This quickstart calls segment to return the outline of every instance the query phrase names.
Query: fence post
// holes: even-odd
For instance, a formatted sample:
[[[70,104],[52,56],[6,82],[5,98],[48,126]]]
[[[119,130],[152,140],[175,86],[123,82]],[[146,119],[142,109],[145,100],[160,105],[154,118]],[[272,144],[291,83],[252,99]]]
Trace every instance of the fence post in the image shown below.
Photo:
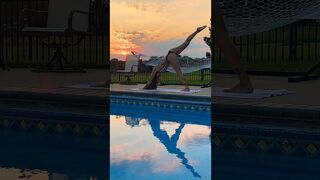
[[[4,69],[4,64],[5,62],[3,52],[4,54],[3,50],[4,46],[4,41],[3,30],[1,24],[0,25],[0,67],[1,65]]]
[[[1,21],[3,21],[2,18],[3,18],[2,14],[3,10],[3,4],[2,6],[3,2],[1,0],[0,3],[0,63],[3,59],[4,60],[3,54],[4,42],[4,37],[3,35],[4,31],[3,33],[4,29],[3,24],[5,24]]]
[[[32,41],[32,37],[30,36],[28,36],[28,51],[29,55],[28,56],[30,61],[32,61],[33,55],[33,50],[32,45],[33,47]]]
[[[294,23],[290,25],[290,32],[289,37],[290,35],[289,44],[289,59],[292,60],[296,60],[297,56],[297,43],[298,39],[297,41],[298,36],[297,29],[297,23]]]
[[[204,69],[202,69],[201,72],[201,81],[205,80],[204,79]]]

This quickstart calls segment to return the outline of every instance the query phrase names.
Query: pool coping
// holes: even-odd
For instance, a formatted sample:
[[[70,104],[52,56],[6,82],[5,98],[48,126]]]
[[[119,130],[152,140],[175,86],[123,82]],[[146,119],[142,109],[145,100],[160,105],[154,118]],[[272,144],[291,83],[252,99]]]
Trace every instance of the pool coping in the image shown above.
[[[212,103],[212,112],[213,116],[230,116],[253,117],[263,117],[283,119],[298,121],[305,121],[320,122],[320,106],[312,106],[288,104],[267,103],[262,101],[250,101],[235,99],[228,99],[213,97],[214,98],[203,96],[197,96],[170,94],[138,93],[140,92],[113,91],[109,92],[105,91],[91,91],[96,93],[89,93],[82,90],[68,89],[69,93],[59,93],[49,89],[45,91],[30,90],[26,89],[27,90],[0,90],[0,98],[5,99],[9,99],[47,101],[49,100],[55,102],[93,104],[108,107],[108,100],[113,97],[124,98],[128,99],[130,97],[138,101],[148,101],[156,99],[159,101],[175,102],[176,104],[183,103],[188,103],[192,102],[208,106]],[[219,122],[219,118],[215,121]]]
[[[213,116],[231,116],[235,117],[237,116],[253,118],[263,118],[287,120],[294,122],[306,122],[304,121],[313,122],[320,122],[320,107],[302,105],[286,104],[267,103],[262,101],[256,101],[240,99],[235,98],[233,99],[220,98],[214,97],[203,97],[186,95],[164,94],[158,94],[130,92],[118,91],[112,91],[110,96],[132,96],[136,98],[156,98],[173,100],[178,102],[181,100],[186,102],[191,101],[201,103],[210,103],[212,108],[211,112]],[[219,122],[219,118],[213,118],[218,124]],[[243,122],[241,119],[240,123]]]
[[[320,152],[320,144],[318,138],[313,139],[309,139],[304,135],[296,137],[283,137],[280,135],[277,137],[253,136],[254,135],[243,135],[224,133],[214,133],[212,139],[212,149],[215,153],[228,151],[234,153],[238,152],[257,153],[269,154],[278,155],[282,156],[282,155],[298,157],[319,158]]]
[[[211,98],[207,97],[196,97],[188,95],[165,94],[159,93],[156,94],[152,93],[126,92],[128,91],[111,91],[110,104],[120,104],[133,105],[144,106],[169,109],[185,110],[198,111],[202,111],[211,112]]]
[[[124,96],[122,95],[137,97],[150,98],[154,98],[172,100],[172,99],[177,100],[199,102],[207,102],[211,103],[211,97],[203,96],[195,96],[179,94],[170,94],[156,93],[158,94],[152,93],[146,93],[136,92],[120,91],[116,91],[114,90],[110,92],[112,96]]]
[[[19,109],[11,108],[0,108],[1,113],[0,125],[0,129],[12,131],[47,133],[51,134],[60,135],[64,134],[67,135],[71,135],[79,137],[97,137],[99,138],[108,137],[109,132],[108,131],[109,128],[106,117],[102,115],[90,115],[67,112],[61,113],[53,111],[44,111],[35,109],[31,110],[18,108]],[[108,96],[106,92],[100,92],[59,89],[31,89],[25,88],[23,89],[12,89],[0,90],[0,99],[12,101],[18,101],[34,103],[51,103],[63,106],[65,105],[69,106],[74,104],[79,105],[93,105],[100,109],[101,108],[107,108],[107,100]],[[93,119],[93,121],[87,121],[88,117]]]
[[[268,118],[280,119],[285,120],[297,121],[320,122],[320,107],[311,106],[297,105],[284,104],[251,102],[235,102],[237,101],[231,102],[222,102],[216,101],[218,102],[213,102],[212,109],[213,107],[213,116],[237,116],[255,118],[259,117]]]
[[[12,99],[25,100],[48,101],[56,102],[73,103],[77,103],[92,104],[105,106],[107,105],[108,95],[96,95],[76,93],[74,94],[70,93],[66,94],[62,93],[44,92],[31,91],[23,90],[0,90],[0,98],[5,99]]]

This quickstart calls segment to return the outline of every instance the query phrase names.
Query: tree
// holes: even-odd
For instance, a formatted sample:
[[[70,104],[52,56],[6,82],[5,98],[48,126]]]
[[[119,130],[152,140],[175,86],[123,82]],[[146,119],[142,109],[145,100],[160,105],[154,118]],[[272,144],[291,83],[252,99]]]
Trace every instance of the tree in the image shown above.
[[[212,32],[210,27],[209,29],[210,33],[210,37],[204,37],[203,39],[205,42],[209,47],[211,51],[211,55],[213,52],[213,46],[212,37],[211,39],[212,35]]]
[[[114,58],[110,60],[110,71],[111,73],[115,73],[118,69],[119,65],[119,60],[116,58]]]

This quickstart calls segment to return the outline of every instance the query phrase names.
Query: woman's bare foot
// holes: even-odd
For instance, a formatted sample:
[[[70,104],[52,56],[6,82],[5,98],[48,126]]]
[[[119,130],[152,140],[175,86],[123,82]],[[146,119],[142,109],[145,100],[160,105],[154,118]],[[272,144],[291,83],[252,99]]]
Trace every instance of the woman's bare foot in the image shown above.
[[[203,30],[208,26],[205,25],[197,28],[197,32],[201,32]]]
[[[185,87],[182,91],[190,91],[190,88],[189,87]]]
[[[248,83],[239,83],[235,86],[234,87],[229,89],[225,89],[223,90],[224,92],[233,93],[253,93],[254,89],[251,83],[250,82]]]

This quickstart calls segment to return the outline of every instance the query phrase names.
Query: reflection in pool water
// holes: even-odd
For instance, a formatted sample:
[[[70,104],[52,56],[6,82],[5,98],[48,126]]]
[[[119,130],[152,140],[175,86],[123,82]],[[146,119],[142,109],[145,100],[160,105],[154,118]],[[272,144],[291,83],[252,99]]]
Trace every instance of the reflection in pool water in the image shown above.
[[[211,179],[211,148],[210,139],[211,129],[210,112],[196,112],[158,109],[154,108],[139,107],[120,105],[111,105],[110,126],[110,137],[111,179],[117,180],[126,179],[152,179],[156,180],[163,179]],[[126,112],[122,112],[124,108]]]

